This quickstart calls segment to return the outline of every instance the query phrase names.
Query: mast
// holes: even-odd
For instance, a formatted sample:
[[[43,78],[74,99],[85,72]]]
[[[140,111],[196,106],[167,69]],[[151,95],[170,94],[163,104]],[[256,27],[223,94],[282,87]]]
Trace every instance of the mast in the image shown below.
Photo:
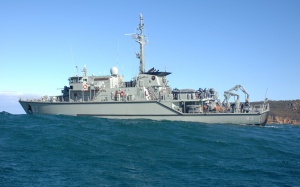
[[[132,35],[132,38],[136,40],[135,41],[139,43],[140,45],[140,53],[136,52],[136,57],[141,60],[140,61],[139,74],[143,74],[145,72],[144,55],[144,45],[146,44],[145,35],[143,33],[144,28],[143,17],[141,13],[140,16],[140,22],[137,28],[137,30],[140,30],[140,32]]]

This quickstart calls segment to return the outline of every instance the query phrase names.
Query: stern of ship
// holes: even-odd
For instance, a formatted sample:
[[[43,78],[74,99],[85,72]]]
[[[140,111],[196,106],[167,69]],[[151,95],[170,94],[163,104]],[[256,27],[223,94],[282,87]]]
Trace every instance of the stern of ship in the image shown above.
[[[260,120],[260,124],[257,125],[263,125],[263,126],[267,124],[265,123],[267,123],[270,111],[269,104],[264,104],[263,107],[263,112],[261,112]]]
[[[267,123],[270,111],[268,110],[269,111],[265,111],[261,114],[260,121],[261,122],[260,125],[264,125],[263,126],[267,124],[265,123]]]

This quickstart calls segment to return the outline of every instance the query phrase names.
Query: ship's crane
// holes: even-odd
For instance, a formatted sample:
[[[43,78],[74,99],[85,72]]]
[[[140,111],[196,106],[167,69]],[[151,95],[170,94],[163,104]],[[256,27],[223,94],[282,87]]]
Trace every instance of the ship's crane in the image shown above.
[[[230,108],[231,107],[229,101],[230,97],[233,96],[238,98],[235,101],[235,105],[234,110],[236,111],[240,111],[240,108],[239,95],[235,93],[232,93],[232,91],[238,91],[239,88],[246,96],[245,102],[245,106],[244,110],[247,111],[249,111],[250,107],[248,106],[250,106],[249,99],[249,95],[245,88],[241,85],[237,85],[235,86],[229,90],[224,92],[224,98],[223,105],[227,106],[226,107],[226,108]]]

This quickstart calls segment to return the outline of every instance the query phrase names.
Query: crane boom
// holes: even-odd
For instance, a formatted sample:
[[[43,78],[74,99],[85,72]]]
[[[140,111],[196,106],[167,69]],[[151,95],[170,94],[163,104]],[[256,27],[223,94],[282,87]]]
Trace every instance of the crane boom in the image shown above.
[[[244,93],[246,94],[246,97],[249,101],[249,97],[250,97],[248,92],[246,90],[242,85],[237,85],[232,88],[230,90],[224,92],[225,95],[225,92],[239,91],[237,90],[239,89]]]
[[[237,98],[236,103],[238,103],[239,106],[239,104],[239,95],[235,93],[232,92],[234,91],[238,91],[240,89],[246,96],[245,102],[248,104],[249,104],[249,97],[250,97],[248,92],[246,90],[242,85],[237,85],[227,91],[224,91],[224,98],[223,105],[224,105],[228,108],[230,108],[230,105],[229,100],[231,96],[236,96]],[[236,107],[240,107],[238,106],[236,106]]]

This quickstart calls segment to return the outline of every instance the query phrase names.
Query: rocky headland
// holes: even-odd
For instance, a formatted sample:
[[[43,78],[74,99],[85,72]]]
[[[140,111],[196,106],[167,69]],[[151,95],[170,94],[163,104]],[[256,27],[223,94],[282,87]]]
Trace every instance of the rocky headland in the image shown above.
[[[270,105],[270,113],[267,124],[287,124],[300,125],[300,100],[281,100],[277,101],[269,100],[268,102]],[[252,102],[252,105],[263,103],[261,102]]]

